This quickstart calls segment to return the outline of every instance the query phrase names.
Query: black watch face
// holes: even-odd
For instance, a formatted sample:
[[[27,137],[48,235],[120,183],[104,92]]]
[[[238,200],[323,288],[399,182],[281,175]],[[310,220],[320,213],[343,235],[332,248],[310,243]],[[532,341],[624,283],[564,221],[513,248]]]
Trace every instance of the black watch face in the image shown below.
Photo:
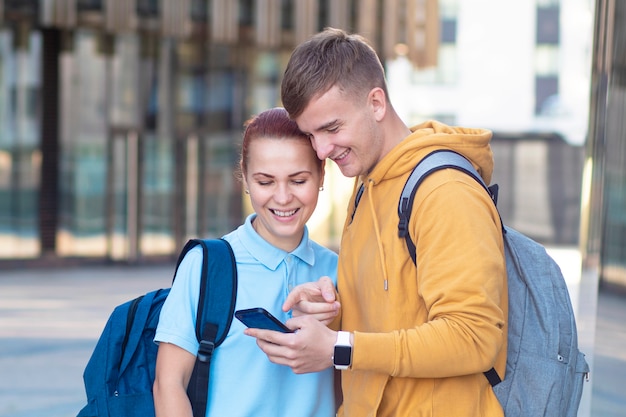
[[[349,366],[351,362],[351,346],[335,346],[334,351],[334,364],[340,366]]]

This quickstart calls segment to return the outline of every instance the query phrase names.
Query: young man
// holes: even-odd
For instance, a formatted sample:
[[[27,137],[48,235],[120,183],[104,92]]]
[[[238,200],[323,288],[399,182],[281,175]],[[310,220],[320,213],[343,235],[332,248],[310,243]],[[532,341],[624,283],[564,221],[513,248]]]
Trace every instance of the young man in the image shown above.
[[[408,231],[416,245],[416,265],[412,262],[404,239],[398,236],[398,202],[401,191],[413,167],[432,150],[449,149],[465,155],[489,184],[493,166],[489,130],[452,127],[433,121],[409,128],[398,117],[389,100],[383,68],[375,52],[362,37],[329,28],[297,47],[289,60],[282,84],[282,103],[303,132],[307,133],[319,158],[333,160],[345,176],[357,178],[343,231],[338,269],[338,292],[341,302],[341,331],[335,332],[315,319],[339,311],[332,285],[327,279],[292,290],[283,308],[308,313],[291,319],[287,324],[299,332],[288,335],[254,329],[247,331],[273,362],[290,366],[296,373],[317,371],[332,366],[342,370],[343,405],[338,415],[353,416],[503,416],[502,408],[483,372],[493,367],[504,378],[506,355],[507,284],[501,225],[496,208],[484,189],[468,175],[452,169],[438,171],[424,180],[415,197]],[[354,205],[360,184],[364,186],[358,207]]]

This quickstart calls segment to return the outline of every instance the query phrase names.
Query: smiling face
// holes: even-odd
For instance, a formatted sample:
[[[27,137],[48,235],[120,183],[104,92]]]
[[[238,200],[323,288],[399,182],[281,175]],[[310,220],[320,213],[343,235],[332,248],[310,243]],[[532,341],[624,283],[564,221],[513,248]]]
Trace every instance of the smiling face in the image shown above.
[[[357,97],[350,96],[342,92],[339,87],[335,86],[321,95],[310,100],[300,115],[295,119],[300,129],[307,133],[319,159],[330,158],[337,164],[343,175],[350,177],[368,174],[380,160],[386,151],[382,129],[379,122],[384,115],[385,109],[384,96],[381,89],[374,88],[367,96],[361,99]]]
[[[244,184],[249,191],[252,206],[257,215],[253,225],[258,234],[271,244],[286,251],[291,251],[298,246],[302,238],[305,225],[311,216],[317,204],[319,189],[323,184],[323,166],[306,138],[300,137],[279,138],[261,137],[251,141],[248,145],[247,167],[243,168]]]

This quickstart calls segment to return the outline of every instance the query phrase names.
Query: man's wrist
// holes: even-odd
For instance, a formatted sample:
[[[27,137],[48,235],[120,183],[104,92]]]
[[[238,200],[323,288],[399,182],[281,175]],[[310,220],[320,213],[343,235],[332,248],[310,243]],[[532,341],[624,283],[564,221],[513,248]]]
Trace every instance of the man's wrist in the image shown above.
[[[334,348],[333,359],[332,357],[334,367],[339,370],[345,370],[350,368],[352,364],[352,336],[350,332],[343,331],[339,331],[337,334],[337,339]]]

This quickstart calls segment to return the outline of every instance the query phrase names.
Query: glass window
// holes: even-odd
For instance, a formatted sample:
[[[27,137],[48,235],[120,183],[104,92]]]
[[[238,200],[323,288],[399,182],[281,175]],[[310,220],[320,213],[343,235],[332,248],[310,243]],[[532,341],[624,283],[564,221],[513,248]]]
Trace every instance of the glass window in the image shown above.
[[[248,27],[254,27],[254,13],[255,15],[254,6],[254,2],[251,0],[240,0],[240,7],[239,22],[241,26]]]
[[[160,52],[140,63],[141,83],[139,105],[143,112],[144,128],[140,142],[141,149],[139,155],[140,204],[139,251],[142,255],[172,254],[176,251],[175,225],[178,220],[176,207],[182,204],[177,197],[181,187],[175,183],[177,146],[171,123],[172,112],[175,107],[169,97],[172,97],[172,67],[173,42],[166,40],[160,40]],[[167,66],[167,71],[162,70]]]
[[[238,161],[243,121],[239,118],[237,109],[243,107],[243,102],[237,101],[237,94],[241,85],[237,80],[235,70],[229,64],[229,50],[221,48],[212,52],[209,64],[213,69],[203,79],[205,116],[202,129],[207,133],[199,135],[200,141],[198,145],[201,157],[198,164],[200,175],[199,179],[198,220],[199,232],[207,236],[220,236],[238,226],[242,220],[241,186],[234,173]]]
[[[624,88],[619,79],[619,72],[624,70],[615,66],[612,72],[615,77],[610,86],[607,101],[606,126],[606,139],[604,143],[605,175],[604,179],[605,213],[605,224],[602,231],[602,278],[604,282],[620,285],[622,288],[626,288],[626,140],[626,126],[623,121],[626,113],[626,97],[623,92]],[[624,34],[624,29],[620,32]]]
[[[207,22],[209,14],[209,3],[205,0],[191,0],[191,17],[193,21],[200,22]]]
[[[139,102],[139,96],[141,83],[145,78],[140,76],[139,60],[140,54],[140,44],[139,39],[136,34],[117,35],[115,39],[115,55],[111,57],[112,81],[110,103],[110,121],[114,126],[118,126],[130,128],[137,128],[140,122],[140,118],[139,114],[144,104]]]
[[[4,3],[5,13],[16,13],[22,16],[28,16],[26,15],[34,16],[38,16],[39,0],[5,0]]]
[[[79,12],[83,11],[87,12],[88,11],[102,11],[103,9],[103,0],[77,0],[77,9]]]
[[[457,21],[456,19],[448,19],[444,18],[441,22],[441,37],[440,41],[443,43],[456,43],[456,39]]]
[[[282,0],[281,9],[281,28],[284,30],[292,30],[294,26],[294,9],[293,0]],[[324,13],[326,11],[326,7],[320,6],[320,13]]]
[[[137,15],[144,18],[149,17],[159,17],[160,10],[159,9],[159,0],[137,0],[136,7]]]
[[[200,206],[205,208],[200,220],[202,228],[201,232],[203,236],[217,237],[233,229],[242,222],[242,210],[241,187],[234,173],[238,160],[238,156],[241,139],[241,131],[225,131],[211,133],[204,138],[204,152],[202,156],[205,163],[200,183],[200,192],[203,200]]]
[[[558,98],[558,76],[537,76],[535,79],[535,113],[537,114],[546,113],[552,101]]]
[[[37,256],[39,252],[38,227],[38,206],[41,159],[39,146],[40,140],[40,126],[38,110],[41,97],[41,82],[40,75],[41,37],[38,32],[23,32],[1,31],[0,36],[0,257],[30,257]]]
[[[549,7],[558,7],[560,3],[560,0],[536,0],[537,6],[538,7],[546,8]]]
[[[61,120],[60,206],[59,231],[57,240],[59,255],[105,256],[106,251],[107,166],[108,156],[107,143],[108,129],[107,94],[108,90],[106,57],[98,52],[98,34],[85,28],[75,32],[73,50],[64,53],[61,57],[60,69],[61,75]]]
[[[552,44],[556,45],[559,44],[560,33],[560,26],[559,22],[560,8],[558,6],[546,7],[540,7],[537,9],[536,38],[536,44]]]

